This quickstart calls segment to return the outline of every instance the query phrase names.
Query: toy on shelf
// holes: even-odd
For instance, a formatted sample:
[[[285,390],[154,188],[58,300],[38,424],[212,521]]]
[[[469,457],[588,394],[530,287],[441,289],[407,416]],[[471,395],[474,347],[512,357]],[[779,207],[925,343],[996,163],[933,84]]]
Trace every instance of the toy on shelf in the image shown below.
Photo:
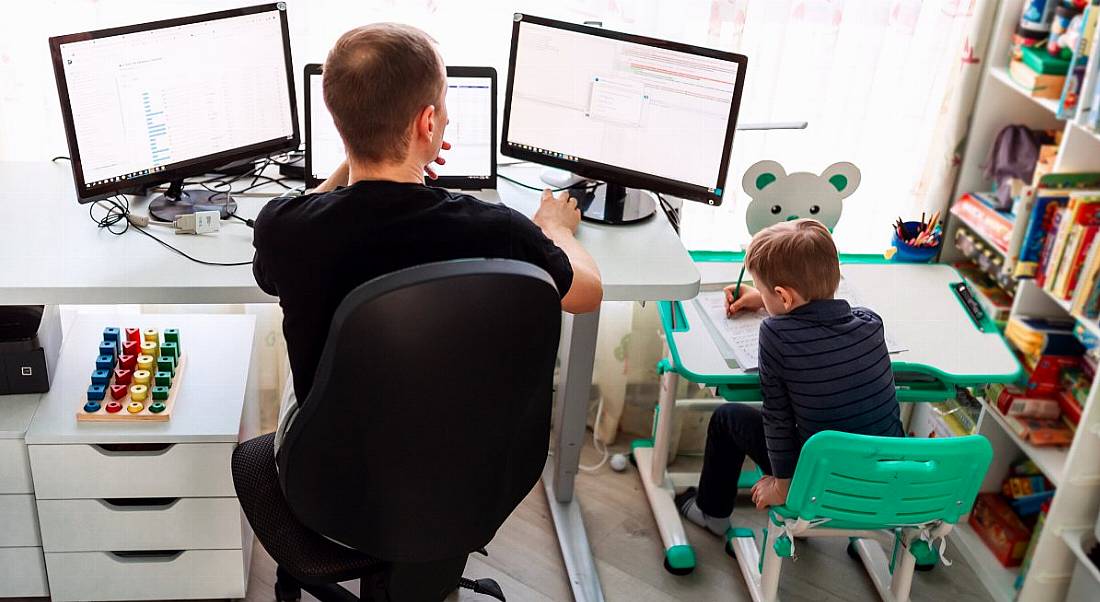
[[[160,332],[155,329],[146,329],[109,327],[104,329],[103,338],[98,347],[95,366],[85,398],[76,414],[78,421],[101,422],[125,422],[168,421],[171,416],[186,364],[186,357],[181,351],[179,330],[172,328]]]

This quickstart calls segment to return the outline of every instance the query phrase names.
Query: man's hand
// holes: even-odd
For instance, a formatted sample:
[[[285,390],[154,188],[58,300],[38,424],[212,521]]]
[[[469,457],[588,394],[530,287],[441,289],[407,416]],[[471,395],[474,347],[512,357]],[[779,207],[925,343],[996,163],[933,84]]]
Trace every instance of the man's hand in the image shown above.
[[[751,490],[752,500],[758,509],[764,509],[770,506],[783,505],[786,501],[790,483],[790,479],[778,479],[769,475],[764,475],[758,482],[754,484]]]
[[[582,217],[576,200],[570,196],[568,191],[563,191],[555,198],[550,189],[545,189],[542,194],[540,206],[533,218],[534,223],[544,230],[566,229],[571,233],[575,233]]]
[[[738,297],[735,300],[734,295],[737,285],[735,284],[724,288],[725,295],[727,306],[727,316],[731,316],[741,311],[745,311],[754,312],[764,308],[763,298],[760,292],[755,288],[749,285],[741,284]]]
[[[350,175],[349,165],[346,158],[324,182],[312,190],[312,192],[319,193],[335,190],[336,188],[349,185]]]
[[[437,156],[433,161],[424,167],[424,171],[429,178],[433,180],[437,179],[438,176],[432,167],[432,163],[439,165],[444,165],[447,161],[441,156]],[[443,141],[441,145],[441,150],[449,150],[453,147],[449,142]]]

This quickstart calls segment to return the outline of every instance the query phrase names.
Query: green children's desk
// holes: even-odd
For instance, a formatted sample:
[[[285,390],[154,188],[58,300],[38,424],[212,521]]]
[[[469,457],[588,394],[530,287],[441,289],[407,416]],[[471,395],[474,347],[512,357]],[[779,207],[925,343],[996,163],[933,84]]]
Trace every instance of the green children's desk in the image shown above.
[[[858,291],[862,302],[881,315],[892,338],[909,350],[892,355],[899,401],[941,401],[955,396],[954,387],[1020,380],[1022,368],[990,319],[976,324],[950,285],[963,281],[954,268],[941,264],[910,264],[885,261],[881,256],[841,255],[842,276]],[[676,407],[713,408],[725,402],[761,401],[758,374],[744,370],[723,356],[694,300],[659,303],[659,309],[669,354],[659,365],[661,388],[652,439],[635,441],[632,452],[665,547],[665,567],[671,572],[684,575],[694,569],[695,559],[673,500],[674,488],[697,484],[698,473],[670,474],[667,469]],[[743,253],[693,252],[693,257],[701,273],[703,290],[715,290],[738,279]],[[680,378],[714,388],[721,400],[675,400]],[[743,471],[740,486],[748,487],[760,476],[757,472]]]

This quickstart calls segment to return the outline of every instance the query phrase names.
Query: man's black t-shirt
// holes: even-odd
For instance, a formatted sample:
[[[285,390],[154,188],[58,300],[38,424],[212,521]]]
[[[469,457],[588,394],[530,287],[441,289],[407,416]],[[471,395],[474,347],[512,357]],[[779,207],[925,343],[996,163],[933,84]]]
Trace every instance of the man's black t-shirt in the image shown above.
[[[305,403],[333,316],[339,303],[355,287],[377,276],[425,263],[464,258],[503,258],[527,261],[547,271],[563,297],[572,283],[573,271],[566,255],[529,219],[508,207],[483,202],[470,196],[415,184],[380,181],[362,181],[332,192],[273,200],[264,207],[255,221],[254,245],[256,249],[253,270],[259,286],[267,293],[279,297],[284,316],[283,325],[298,403]]]

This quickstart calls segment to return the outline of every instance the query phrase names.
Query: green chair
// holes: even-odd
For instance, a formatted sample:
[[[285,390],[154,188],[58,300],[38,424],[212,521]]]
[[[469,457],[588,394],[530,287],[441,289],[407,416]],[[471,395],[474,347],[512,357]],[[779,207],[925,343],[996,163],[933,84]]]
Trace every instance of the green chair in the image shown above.
[[[863,561],[882,599],[892,602],[908,601],[915,565],[933,565],[942,558],[946,535],[963,515],[970,511],[993,455],[988,440],[978,435],[940,439],[874,437],[823,430],[813,436],[804,444],[785,505],[769,509],[769,523],[758,549],[751,529],[731,529],[727,534],[727,551],[735,555],[754,601],[776,601],[782,559],[793,556],[795,537],[849,537],[848,555]]]

